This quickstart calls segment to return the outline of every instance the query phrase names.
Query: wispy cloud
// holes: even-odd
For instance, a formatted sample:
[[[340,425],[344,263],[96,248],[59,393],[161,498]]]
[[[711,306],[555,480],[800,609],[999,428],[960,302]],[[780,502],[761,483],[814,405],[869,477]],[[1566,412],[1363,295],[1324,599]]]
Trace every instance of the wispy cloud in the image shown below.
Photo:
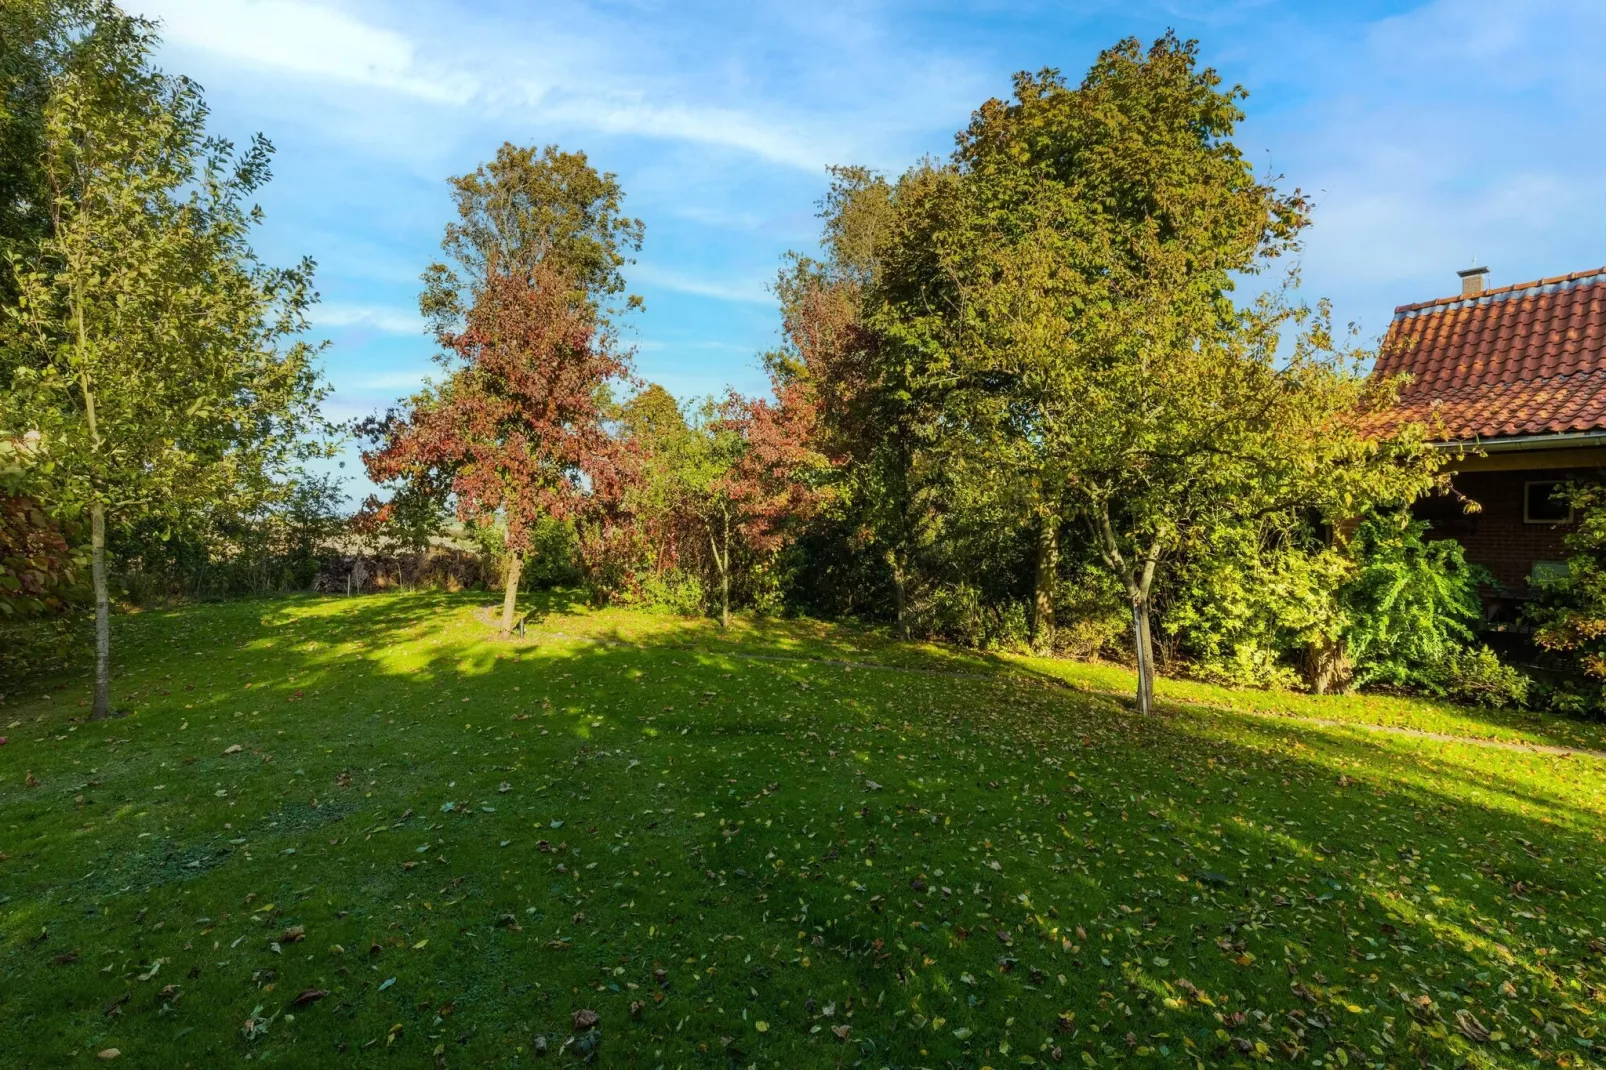
[[[777,164],[816,171],[840,158],[840,149],[827,138],[805,136],[772,116],[760,117],[724,107],[695,106],[683,103],[656,104],[638,97],[568,94],[564,100],[549,96],[538,104],[539,115],[551,121],[612,134],[691,143],[741,151]]]
[[[414,390],[422,385],[425,379],[438,369],[425,367],[400,369],[359,376],[343,385],[346,389],[361,390]]]
[[[772,304],[774,299],[763,283],[755,281],[726,281],[695,277],[678,271],[646,264],[637,264],[628,272],[631,282],[674,292],[732,302],[760,304]]]
[[[356,327],[396,334],[416,335],[425,332],[425,322],[416,311],[399,307],[344,304],[335,303],[315,306],[310,317],[315,326],[328,327]]]
[[[514,57],[486,57],[513,44],[497,34],[498,27],[458,19],[456,27],[410,24],[409,30],[435,30],[433,37],[414,36],[314,0],[132,0],[138,11],[162,19],[166,38],[173,45],[275,75],[391,93],[460,111],[472,106],[475,121],[489,117],[604,134],[684,143],[731,150],[786,167],[816,170],[841,157],[842,139],[825,128],[786,115],[771,102],[755,113],[698,99],[698,94],[659,76],[631,78],[612,63],[605,83],[573,58],[584,46],[565,47],[560,33],[542,32],[540,74],[512,80],[492,80],[482,73]],[[461,37],[464,28],[478,32],[478,41]],[[328,121],[342,122],[345,116],[332,112]]]
[[[249,65],[384,90],[439,103],[464,104],[478,91],[478,80],[464,72],[422,63],[417,45],[401,33],[363,21],[335,8],[301,0],[148,0],[138,5],[144,12],[162,18],[166,38],[176,44]]]

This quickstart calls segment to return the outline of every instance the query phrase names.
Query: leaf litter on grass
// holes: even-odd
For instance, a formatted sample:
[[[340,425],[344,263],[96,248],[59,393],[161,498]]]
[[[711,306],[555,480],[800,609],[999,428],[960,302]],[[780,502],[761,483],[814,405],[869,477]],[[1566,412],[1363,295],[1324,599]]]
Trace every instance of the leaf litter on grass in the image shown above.
[[[39,788],[0,778],[0,799],[14,818],[0,875],[7,975],[0,1011],[26,1028],[23,1055],[43,1064],[111,1040],[137,1062],[219,1061],[273,1048],[313,1064],[372,1049],[507,1063],[548,1036],[574,1050],[578,1012],[598,1014],[609,1038],[584,1054],[652,1053],[653,1065],[721,1058],[803,1066],[864,1059],[909,1065],[1265,1061],[1583,1066],[1596,1061],[1602,1020],[1601,769],[1587,761],[1498,753],[1208,714],[1144,723],[1110,700],[1000,679],[880,673],[732,656],[776,649],[748,635],[689,651],[672,626],[614,610],[565,621],[563,630],[631,628],[632,643],[522,652],[487,642],[466,597],[404,595],[190,607],[127,621],[148,651],[124,683],[152,699],[115,726],[75,725],[45,702],[20,711]],[[180,672],[198,681],[195,693],[157,687]],[[222,864],[190,870],[185,862],[222,847]]]

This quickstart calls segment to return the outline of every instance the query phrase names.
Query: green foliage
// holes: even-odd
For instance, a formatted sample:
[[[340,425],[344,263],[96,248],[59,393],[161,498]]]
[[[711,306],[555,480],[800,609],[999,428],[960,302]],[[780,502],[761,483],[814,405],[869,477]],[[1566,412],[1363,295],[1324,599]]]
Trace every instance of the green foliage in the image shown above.
[[[1494,651],[1485,646],[1452,651],[1436,668],[1435,675],[1439,692],[1455,701],[1469,705],[1492,708],[1521,707],[1528,703],[1531,682],[1526,675],[1514,667],[1503,664]]]
[[[647,609],[671,613],[685,617],[701,617],[708,609],[708,598],[703,584],[697,575],[675,567],[660,569],[649,569],[641,575],[638,587],[626,604],[635,604]]]
[[[1344,633],[1357,684],[1379,683],[1420,688],[1442,695],[1455,658],[1475,637],[1482,610],[1478,586],[1494,582],[1485,569],[1467,562],[1460,544],[1451,539],[1427,540],[1428,525],[1402,512],[1373,514],[1360,523],[1350,539],[1357,570],[1340,593],[1347,620]]]
[[[1558,685],[1550,697],[1552,707],[1574,713],[1606,714],[1606,573],[1606,486],[1594,480],[1572,482],[1563,491],[1574,511],[1575,522],[1565,539],[1570,554],[1565,572],[1544,576],[1539,583],[1539,598],[1528,609],[1529,618],[1535,626],[1534,639],[1538,645],[1569,663],[1577,678]]]
[[[595,171],[584,153],[568,153],[551,144],[540,150],[503,143],[494,159],[469,174],[450,179],[458,218],[448,224],[442,243],[445,261],[434,263],[424,272],[420,309],[440,334],[457,330],[482,293],[486,279],[499,275],[527,277],[543,265],[569,281],[579,299],[604,316],[610,300],[625,290],[621,269],[632,262],[627,254],[640,248],[644,229],[642,221],[622,215],[623,192],[614,173]],[[631,297],[626,307],[638,307],[640,298]]]
[[[1131,655],[1132,625],[1130,607],[1118,581],[1106,570],[1088,561],[1075,561],[1068,575],[1061,578],[1054,602],[1056,620],[1055,651],[1076,658],[1096,658]]]
[[[1017,601],[999,602],[987,600],[978,587],[965,581],[937,584],[916,602],[913,612],[913,626],[916,634],[948,640],[977,650],[1023,651],[1029,648],[1030,626],[1025,603]]]
[[[153,26],[148,20],[126,14],[110,0],[9,0],[0,7],[0,265],[13,256],[24,257],[52,232],[55,195],[47,162],[49,111],[56,85],[113,72],[138,69]],[[15,281],[8,272],[0,271],[0,305],[11,304],[16,298]],[[0,350],[0,382],[5,382],[4,353]]]
[[[1120,581],[1133,614],[1145,704],[1153,682],[1149,624],[1153,584],[1220,531],[1274,515],[1284,527],[1311,510],[1333,523],[1383,502],[1401,504],[1432,484],[1438,461],[1415,428],[1387,441],[1366,435],[1349,416],[1386,393],[1367,386],[1363,353],[1333,340],[1326,307],[1293,302],[1295,276],[1251,305],[1233,302],[1234,283],[1296,248],[1309,204],[1259,177],[1233,141],[1242,92],[1199,63],[1195,44],[1167,35],[1146,49],[1131,39],[1103,52],[1078,86],[1053,71],[1017,76],[1012,101],[989,101],[976,112],[948,165],[919,165],[892,187],[850,174],[828,207],[828,246],[861,271],[825,271],[818,288],[856,284],[863,290],[857,324],[871,336],[846,349],[862,396],[887,399],[872,427],[898,428],[896,447],[873,466],[865,449],[847,469],[877,474],[868,500],[895,505],[866,516],[888,549],[894,574],[911,572],[918,536],[970,510],[1038,530],[1090,529],[1098,559]],[[941,470],[947,493],[937,510],[922,509],[912,474]],[[922,467],[912,450],[936,455]],[[1036,560],[1052,560],[1052,540]]]
[[[1162,628],[1201,678],[1242,686],[1289,688],[1300,683],[1299,660],[1309,648],[1335,642],[1346,622],[1336,594],[1353,569],[1347,555],[1321,538],[1321,534],[1306,516],[1290,511],[1202,530],[1176,561],[1161,591]]]
[[[155,42],[148,32],[131,43],[119,69],[77,72],[56,82],[45,112],[43,167],[51,192],[52,233],[6,265],[21,294],[0,335],[12,376],[0,398],[0,429],[36,430],[50,471],[50,503],[102,505],[115,524],[148,515],[178,520],[183,513],[227,502],[248,507],[301,447],[299,436],[316,423],[317,383],[313,349],[293,338],[306,327],[305,310],[313,299],[310,261],[287,270],[262,266],[248,241],[261,216],[250,200],[269,177],[270,144],[258,136],[242,154],[205,132],[206,107],[194,83],[156,73],[148,64]]]
[[[222,506],[198,515],[188,515],[179,523],[149,516],[115,533],[110,545],[111,568],[122,598],[139,605],[180,599],[231,597],[310,590],[327,558],[341,553],[340,543],[349,531],[341,478],[299,471],[289,479],[270,488],[268,497],[247,511]]]

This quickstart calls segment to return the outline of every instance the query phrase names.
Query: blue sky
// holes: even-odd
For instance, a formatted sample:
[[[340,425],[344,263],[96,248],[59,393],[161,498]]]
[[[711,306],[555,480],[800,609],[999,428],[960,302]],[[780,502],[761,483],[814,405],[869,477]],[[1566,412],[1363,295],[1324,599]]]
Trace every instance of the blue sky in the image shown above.
[[[432,348],[416,312],[417,275],[435,254],[450,208],[445,177],[471,170],[503,141],[561,145],[620,175],[628,210],[646,221],[646,243],[628,279],[647,304],[631,325],[639,373],[686,397],[724,389],[763,390],[757,355],[777,342],[778,318],[766,288],[786,250],[811,248],[828,163],[863,163],[895,174],[923,154],[943,155],[977,104],[1008,92],[1011,72],[1052,66],[1078,78],[1101,48],[1129,34],[1150,40],[1169,27],[1200,41],[1206,62],[1251,91],[1239,140],[1259,166],[1312,193],[1318,206],[1302,259],[1306,296],[1333,298],[1338,317],[1376,338],[1396,304],[1454,293],[1457,267],[1488,263],[1493,286],[1606,264],[1606,62],[1606,5],[1594,0],[1436,0],[1430,3],[1125,0],[908,3],[816,0],[541,2],[478,0],[124,0],[165,25],[164,65],[205,85],[216,132],[240,140],[260,129],[279,149],[258,248],[269,261],[316,258],[333,419],[364,415],[408,394],[429,371]],[[354,495],[368,489],[349,464]]]

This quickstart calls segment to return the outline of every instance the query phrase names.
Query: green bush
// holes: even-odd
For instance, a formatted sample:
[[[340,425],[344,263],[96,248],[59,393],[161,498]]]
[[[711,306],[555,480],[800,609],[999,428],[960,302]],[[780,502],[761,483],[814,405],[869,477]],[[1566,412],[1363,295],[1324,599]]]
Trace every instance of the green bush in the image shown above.
[[[979,587],[961,582],[936,585],[914,608],[917,630],[933,638],[945,639],[967,647],[985,650],[1024,650],[1029,646],[1030,628],[1027,606],[1017,601],[1000,604],[986,602]]]
[[[1299,666],[1313,646],[1332,646],[1343,626],[1344,614],[1335,594],[1353,571],[1352,563],[1307,517],[1273,516],[1252,524],[1224,525],[1202,538],[1175,566],[1161,594],[1161,633],[1171,638],[1196,675],[1227,685],[1284,688],[1300,683]]]
[[[1565,541],[1570,554],[1565,571],[1548,575],[1539,582],[1539,598],[1528,607],[1528,618],[1535,625],[1534,638],[1538,645],[1569,663],[1577,678],[1558,684],[1548,697],[1550,709],[1570,714],[1600,716],[1606,713],[1606,488],[1597,482],[1569,484],[1565,493],[1577,520]]]
[[[1302,683],[1298,672],[1283,662],[1283,653],[1251,641],[1236,644],[1226,651],[1216,653],[1210,658],[1197,662],[1193,667],[1194,674],[1206,681],[1237,687],[1249,687],[1277,690],[1295,690]]]
[[[1380,683],[1443,694],[1446,666],[1452,665],[1475,636],[1482,613],[1479,585],[1494,583],[1486,570],[1466,562],[1462,546],[1452,539],[1426,540],[1428,524],[1403,514],[1368,516],[1352,534],[1350,546],[1357,566],[1354,574],[1338,593],[1346,615],[1344,635],[1356,685]]]
[[[1502,663],[1494,652],[1486,646],[1453,651],[1434,671],[1437,686],[1447,697],[1464,704],[1495,708],[1522,706],[1528,701],[1531,680],[1520,670]]]
[[[638,589],[633,595],[632,601],[643,608],[692,617],[702,616],[707,603],[705,587],[697,576],[676,567],[663,570],[646,572],[641,578]]]
[[[1092,658],[1131,653],[1133,625],[1130,604],[1118,580],[1106,569],[1081,565],[1068,578],[1061,581],[1054,600],[1055,618],[1055,653],[1078,658]]]

